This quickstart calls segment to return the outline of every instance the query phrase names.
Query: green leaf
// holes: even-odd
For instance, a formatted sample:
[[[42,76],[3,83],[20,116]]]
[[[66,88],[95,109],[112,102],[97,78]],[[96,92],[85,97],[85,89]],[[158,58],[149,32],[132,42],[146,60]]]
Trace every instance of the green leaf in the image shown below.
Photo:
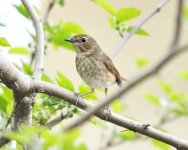
[[[136,61],[135,59],[135,64],[137,68],[143,68],[148,65],[148,61],[145,56],[137,56]]]
[[[187,20],[188,18],[188,7],[185,7],[184,10],[184,15]]]
[[[7,40],[3,37],[0,37],[0,46],[6,47],[10,47],[11,46]]]
[[[14,47],[16,48],[11,48],[9,51],[10,54],[15,54],[28,55],[30,54],[30,52],[27,48],[19,47]]]
[[[12,140],[14,140],[21,144],[29,143],[29,142],[31,139],[30,138],[25,136],[18,132],[8,132],[10,133],[6,133],[6,137],[7,137]]]
[[[153,146],[159,150],[171,150],[171,147],[167,144],[164,143],[157,140],[152,140],[152,142]]]
[[[183,79],[188,80],[188,70],[183,70],[179,72],[178,75],[180,77]]]
[[[23,15],[25,17],[29,19],[30,17],[30,16],[27,11],[23,4],[19,4],[21,5],[16,6],[18,5],[13,5],[19,13]]]
[[[148,92],[144,94],[144,98],[152,103],[152,104],[160,106],[161,102],[160,104],[160,101],[159,97],[158,97],[155,95],[151,93]]]
[[[70,33],[79,34],[84,33],[84,30],[81,28],[82,27],[77,24],[73,22],[68,22],[63,25],[63,30]]]
[[[111,104],[112,108],[113,111],[119,113],[125,111],[126,107],[124,104],[117,99],[118,100],[116,100]]]
[[[135,8],[122,8],[118,10],[115,14],[115,16],[117,20],[119,23],[125,21],[131,20],[137,17],[141,14],[141,11],[139,9]]]
[[[32,71],[33,73],[32,68],[30,65],[23,62],[22,63],[22,67],[23,71],[29,75],[32,75]]]
[[[157,79],[157,81],[159,84],[161,88],[165,93],[169,94],[172,90],[172,85],[169,83],[163,80],[159,79]]]
[[[143,36],[150,36],[148,35],[150,34],[143,29],[141,28],[137,30],[135,34]],[[129,26],[126,30],[128,31],[126,32],[131,32],[131,30],[135,27],[133,26]]]
[[[59,0],[57,1],[60,6],[64,6],[64,0]]]
[[[118,27],[117,21],[115,17],[113,16],[108,18],[108,23],[109,21],[110,27],[111,27],[115,29],[119,28]]]
[[[114,5],[112,5],[106,0],[93,0],[93,1],[103,8],[103,9],[111,15],[114,15],[115,13],[115,8],[112,6]]]
[[[13,105],[13,95],[12,90],[11,90],[5,86],[4,85],[0,85],[1,91],[2,91],[0,95],[0,111],[8,114],[11,114]]]
[[[60,86],[69,90],[74,91],[74,86],[72,82],[60,72],[57,72],[56,79],[57,82],[59,86]]]
[[[44,81],[48,82],[53,83],[53,81],[48,75],[43,73],[41,79],[43,81]]]
[[[91,90],[91,88],[87,85],[84,83],[83,83],[79,85],[78,89],[80,94],[84,94],[90,92]],[[89,94],[83,97],[86,99],[88,99],[97,100],[98,98],[96,94],[96,92]]]
[[[122,131],[119,135],[120,138],[126,141],[129,140],[133,140],[135,137],[135,133],[131,131],[129,131],[125,130],[127,131]]]
[[[70,50],[74,50],[72,44],[65,41],[64,39],[72,37],[75,34],[83,34],[84,32],[84,31],[78,24],[71,22],[70,22],[62,23],[64,22],[60,22],[56,25],[49,25],[49,24],[45,26],[45,30],[48,31],[49,35],[49,42],[53,44],[56,47],[64,47]]]

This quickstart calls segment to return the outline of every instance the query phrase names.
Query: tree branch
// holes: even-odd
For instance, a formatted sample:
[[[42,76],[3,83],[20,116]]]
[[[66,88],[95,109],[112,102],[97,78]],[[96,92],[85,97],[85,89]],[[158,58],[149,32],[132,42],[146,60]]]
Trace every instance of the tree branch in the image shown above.
[[[110,56],[112,59],[115,58],[115,57],[120,51],[128,41],[136,32],[139,29],[150,19],[162,9],[165,5],[166,4],[170,1],[168,0],[161,0],[163,1],[159,1],[161,2],[155,7],[147,14],[141,19],[138,23],[130,32],[130,33],[124,36],[117,45],[112,51],[110,55]]]
[[[160,70],[175,57],[179,55],[180,53],[185,52],[188,48],[188,44],[184,46],[183,47],[174,49],[172,52],[167,54],[160,60],[154,65],[140,75],[133,78],[128,84],[118,91],[116,92],[110,97],[105,100],[101,101],[96,107],[92,109],[87,113],[81,116],[83,117],[79,118],[73,123],[66,128],[66,130],[72,129],[82,124],[87,120],[94,114],[99,110],[103,108],[105,106],[109,104],[115,100],[117,98],[128,93],[128,91],[135,87],[135,86],[139,84],[143,81],[147,79],[153,75]]]
[[[175,30],[171,46],[171,51],[172,50],[173,50],[172,48],[174,47],[178,47],[179,45],[179,43],[181,35],[182,22],[183,16],[183,10],[184,0],[178,0],[177,3],[178,3],[177,6],[177,14],[175,22]]]
[[[112,113],[109,116],[107,121],[122,127],[127,128],[131,130],[147,136],[161,141],[171,145],[177,148],[188,148],[188,142],[186,141],[171,135],[155,129],[151,127],[149,127],[146,129],[143,128],[143,124],[137,122],[126,118],[124,118],[116,114]],[[40,92],[55,96],[61,98],[74,105],[76,105],[76,101],[78,101],[77,106],[78,107],[85,110],[89,110],[95,106],[90,102],[81,100],[73,93],[56,85],[49,83],[41,81],[35,81],[33,85],[30,89],[36,92]],[[0,58],[0,64],[4,64],[6,66],[11,66],[11,71],[7,71],[10,73],[14,72],[14,73],[11,77],[7,74],[9,76],[3,76],[4,80],[2,81],[6,81],[6,77],[10,79],[12,78],[15,79],[19,78],[20,73],[25,79],[26,75],[22,74],[17,68],[10,64],[10,62],[5,59],[1,59],[5,57],[1,54],[0,53],[1,60]],[[188,44],[179,49],[179,51],[175,51],[171,54],[164,57],[162,63],[159,64],[155,66],[156,70],[160,69],[176,56],[181,53],[185,52],[188,48]],[[120,94],[124,93],[124,90],[127,91],[134,87],[134,85],[140,82],[144,80],[143,79],[149,77],[147,76],[142,76],[148,72],[148,71],[145,72],[141,77],[137,77],[134,81],[131,82],[125,87],[116,94],[109,98],[113,99]],[[104,120],[106,119],[106,114],[104,111],[100,110],[95,113],[96,116]],[[21,82],[19,88],[17,89],[17,88],[13,86],[9,87],[14,90],[16,89],[19,91],[19,90],[23,88],[20,86],[27,87],[28,85],[27,83],[25,86],[25,82]],[[0,70],[5,67],[2,65],[0,65]],[[8,85],[6,82],[4,84]],[[33,79],[28,80],[29,81]]]
[[[21,0],[23,4],[29,13],[33,22],[35,28],[36,34],[36,45],[35,49],[36,47],[35,54],[35,63],[33,75],[33,79],[35,80],[39,80],[42,74],[43,70],[44,54],[44,36],[42,22],[32,6],[27,0]]]
[[[50,121],[45,124],[46,127],[50,129],[57,125],[58,124],[63,120],[69,115],[69,110],[67,109],[66,111],[62,110],[61,110],[60,114]]]

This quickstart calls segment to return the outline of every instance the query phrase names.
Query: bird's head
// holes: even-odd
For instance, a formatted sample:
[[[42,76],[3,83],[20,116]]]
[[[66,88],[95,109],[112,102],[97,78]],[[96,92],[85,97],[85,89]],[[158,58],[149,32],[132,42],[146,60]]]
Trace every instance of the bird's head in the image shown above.
[[[101,50],[100,49],[100,48],[97,43],[93,38],[88,35],[84,34],[80,34],[82,35],[76,35],[69,39],[65,39],[65,41],[72,43],[74,48],[75,48],[77,54],[89,54],[95,51]]]

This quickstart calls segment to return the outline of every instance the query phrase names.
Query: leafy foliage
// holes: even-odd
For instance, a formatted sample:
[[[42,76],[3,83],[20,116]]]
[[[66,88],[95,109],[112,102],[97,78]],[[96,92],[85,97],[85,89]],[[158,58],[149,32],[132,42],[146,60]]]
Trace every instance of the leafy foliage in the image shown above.
[[[100,6],[107,12],[110,14],[110,18],[109,16],[108,21],[111,27],[119,32],[120,35],[123,36],[125,32],[130,32],[134,27],[135,26],[131,26],[127,25],[127,22],[136,18],[140,16],[141,12],[142,11],[136,8],[124,7],[117,10],[115,9],[113,5],[112,5],[106,0],[93,0],[94,2]],[[135,33],[138,35],[148,36],[149,35],[144,29],[140,29]]]
[[[148,92],[149,93],[145,93],[144,96],[144,98],[151,102],[153,104],[159,106],[161,105],[159,97],[157,97],[157,96],[153,94]]]
[[[179,72],[178,75],[179,77],[183,79],[188,80],[188,70],[183,70]]]
[[[10,45],[8,41],[3,37],[0,37],[0,46],[6,47],[10,47]]]
[[[56,79],[57,82],[59,86],[60,86],[69,90],[74,91],[74,86],[72,82],[60,72],[57,72]]]
[[[60,21],[58,24],[54,25],[47,24],[45,27],[45,30],[48,32],[49,36],[49,42],[53,44],[56,47],[64,47],[70,49],[68,50],[73,50],[73,48],[71,44],[65,41],[64,40],[64,39],[72,37],[75,34],[80,34],[84,33],[84,30],[77,24],[73,22],[64,22]]]
[[[5,86],[4,85],[0,85],[1,92],[0,95],[0,113],[2,113],[10,115],[12,111],[13,103],[13,94],[11,90]]]
[[[87,85],[84,83],[83,83],[79,85],[78,89],[80,94],[85,94],[91,91],[91,88]],[[86,99],[97,100],[98,98],[96,94],[96,92],[89,94],[83,97]]]
[[[138,68],[143,68],[148,65],[148,60],[143,56],[137,56],[137,57],[135,61],[135,66]]]
[[[18,5],[13,5],[20,14],[28,19],[30,18],[30,16],[25,8],[23,4],[19,4],[21,5],[16,6]]]
[[[119,23],[126,21],[131,20],[138,17],[139,15],[140,17],[141,11],[139,9],[135,8],[122,8],[118,10],[115,14],[116,21]]]
[[[30,54],[30,52],[27,48],[19,47],[16,47],[9,49],[9,51],[10,54],[15,54],[28,55]]]
[[[171,147],[170,146],[166,144],[156,140],[152,140],[152,142],[153,146],[159,150],[171,150]]]
[[[184,15],[187,20],[188,18],[188,6],[184,8]]]
[[[107,0],[92,0],[99,5],[107,12],[111,15],[114,15],[115,14],[115,10],[113,6],[112,4],[111,6],[110,2],[109,4]]]

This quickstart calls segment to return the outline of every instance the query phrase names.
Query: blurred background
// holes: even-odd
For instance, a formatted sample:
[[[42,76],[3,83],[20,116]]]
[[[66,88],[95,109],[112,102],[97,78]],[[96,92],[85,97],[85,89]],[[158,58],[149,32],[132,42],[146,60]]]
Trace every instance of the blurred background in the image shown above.
[[[127,95],[120,98],[122,103],[116,103],[114,107],[120,115],[136,120],[143,123],[148,123],[174,135],[182,138],[188,141],[187,123],[188,125],[188,107],[187,103],[188,85],[186,74],[188,70],[188,53],[183,53],[167,65],[155,76],[147,80],[129,92]],[[128,83],[133,78],[138,75],[146,69],[156,63],[163,55],[167,53],[173,38],[176,19],[177,1],[174,0],[167,3],[163,9],[149,20],[142,28],[149,34],[147,35],[134,35],[115,58],[113,61],[120,73],[128,79]],[[110,14],[100,7],[100,5],[90,0],[65,0],[63,6],[59,5],[54,5],[48,16],[48,24],[55,24],[67,22],[73,22],[81,26],[84,32],[94,37],[104,51],[109,55],[121,40],[121,37],[116,30],[111,27],[108,20]],[[122,137],[118,140],[113,132],[121,134],[124,129],[115,126],[107,122],[102,122],[95,118],[93,121],[87,123],[81,127],[82,134],[77,141],[86,143],[89,150],[116,150],[131,149],[135,150],[146,149],[148,150],[157,148],[157,144],[148,138],[138,136],[138,139],[132,138],[132,134],[137,134],[127,130]],[[28,33],[34,34],[32,23],[19,14],[12,5],[19,5],[20,1],[14,0],[9,1],[4,1],[0,8],[0,22],[7,25],[4,27],[0,27],[0,35],[6,38],[13,47],[27,46],[33,40]],[[58,71],[69,78],[74,84],[76,91],[79,91],[78,87],[83,82],[76,71],[75,64],[75,52],[57,44],[50,43],[47,47],[44,65],[44,71],[50,78],[55,78]],[[141,10],[141,14],[136,18],[125,23],[133,26],[155,7],[159,2],[159,0],[106,0],[117,10],[124,7],[129,7]],[[50,1],[39,0],[31,1],[38,9],[42,18],[44,18]],[[22,65],[22,61],[29,63],[30,61],[29,56],[12,55],[8,53],[8,48],[5,48],[4,53],[6,53],[12,62]],[[185,17],[183,22],[181,44],[188,43],[188,21]],[[119,88],[115,84],[110,90],[109,95]],[[100,99],[104,98],[103,92],[97,91]],[[76,116],[68,120],[67,124],[72,122]],[[59,37],[61,42],[65,39]],[[34,48],[32,43],[29,48]],[[159,144],[158,149],[161,147],[165,148]],[[50,33],[49,31],[46,35],[47,37]],[[173,97],[178,97],[179,101]],[[185,6],[188,6],[187,0]],[[58,130],[58,126],[55,130]]]

